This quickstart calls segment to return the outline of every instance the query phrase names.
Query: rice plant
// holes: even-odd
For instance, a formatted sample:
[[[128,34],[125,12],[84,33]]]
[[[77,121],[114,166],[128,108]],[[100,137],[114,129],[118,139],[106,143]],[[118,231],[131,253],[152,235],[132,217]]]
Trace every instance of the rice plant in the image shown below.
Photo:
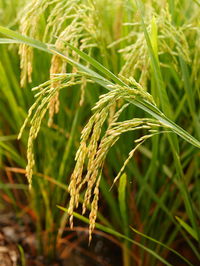
[[[1,187],[3,191],[2,202],[15,208],[19,214],[25,207],[22,198],[26,200],[26,212],[32,217],[38,237],[38,252],[49,259],[61,256],[59,242],[66,235],[65,230],[70,226],[71,230],[76,230],[76,224],[83,222],[88,223],[88,243],[92,244],[96,228],[114,236],[122,245],[122,261],[120,265],[162,265],[196,265],[200,260],[198,243],[200,239],[199,220],[199,182],[200,170],[199,151],[200,145],[199,94],[199,20],[200,10],[198,1],[158,1],[150,0],[123,1],[99,0],[46,0],[16,1],[15,9],[11,12],[12,1],[0,0],[0,8],[2,14],[0,30],[1,56],[0,62],[1,116],[0,158],[2,175]],[[22,185],[23,189],[16,192],[17,185]],[[82,204],[82,216],[78,213]],[[184,250],[189,249],[189,256]]]

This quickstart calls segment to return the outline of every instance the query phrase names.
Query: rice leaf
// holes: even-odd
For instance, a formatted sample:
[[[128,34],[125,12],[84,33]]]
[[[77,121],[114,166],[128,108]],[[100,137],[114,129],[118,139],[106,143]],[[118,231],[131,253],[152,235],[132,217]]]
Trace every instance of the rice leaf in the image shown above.
[[[164,247],[179,257],[189,265],[191,266],[194,264],[191,264],[188,260],[175,250],[171,248],[159,241],[140,232],[134,228],[133,227],[129,227],[131,228],[131,230],[147,239],[151,240],[151,241],[160,245]]]
[[[198,241],[198,235],[196,231],[190,226],[180,218],[176,216],[175,218],[176,218],[179,223],[196,241]]]

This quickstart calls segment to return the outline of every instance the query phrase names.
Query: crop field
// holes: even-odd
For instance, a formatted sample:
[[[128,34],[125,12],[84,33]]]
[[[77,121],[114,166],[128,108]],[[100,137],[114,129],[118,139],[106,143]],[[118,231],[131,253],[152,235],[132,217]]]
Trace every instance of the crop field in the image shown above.
[[[172,266],[200,266],[200,4],[198,0],[0,0],[0,266],[63,266]]]

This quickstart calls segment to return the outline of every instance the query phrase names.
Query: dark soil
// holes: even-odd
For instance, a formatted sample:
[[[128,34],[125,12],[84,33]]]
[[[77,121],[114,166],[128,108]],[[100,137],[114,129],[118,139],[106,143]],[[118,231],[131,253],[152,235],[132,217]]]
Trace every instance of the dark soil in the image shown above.
[[[27,266],[80,266],[122,266],[121,249],[112,239],[107,239],[103,233],[97,231],[93,236],[92,244],[88,247],[88,238],[87,227],[78,227],[71,231],[67,228],[65,235],[62,239],[61,243],[59,246],[59,250],[56,250],[57,258],[55,259],[50,259],[44,256],[38,255],[38,243],[35,231],[29,216],[24,216],[20,219],[16,217],[13,213],[9,212],[10,213],[1,213],[0,218],[0,266],[20,266],[18,265]],[[22,264],[21,257],[24,257],[25,265]],[[21,246],[21,252],[19,251]]]

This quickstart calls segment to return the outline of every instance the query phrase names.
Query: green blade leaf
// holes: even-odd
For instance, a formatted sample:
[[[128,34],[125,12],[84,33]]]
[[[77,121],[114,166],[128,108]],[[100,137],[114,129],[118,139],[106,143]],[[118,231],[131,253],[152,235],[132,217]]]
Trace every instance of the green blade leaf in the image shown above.
[[[192,266],[192,265],[188,260],[175,250],[171,248],[159,241],[140,232],[134,228],[132,227],[130,227],[132,231],[133,231],[138,234],[152,241],[153,242],[158,244],[164,247],[179,257],[189,265]]]
[[[198,240],[198,235],[196,231],[190,226],[186,223],[180,218],[176,216],[175,218],[176,218],[179,223],[197,242]]]
[[[125,173],[123,174],[122,174],[119,180],[118,193],[118,197],[120,212],[124,227],[125,227],[124,230],[127,231],[126,229],[128,224],[127,210],[126,197],[126,193],[127,177]]]
[[[20,41],[7,38],[0,38],[0,44],[7,44],[16,43],[14,44],[19,43],[23,43]]]

